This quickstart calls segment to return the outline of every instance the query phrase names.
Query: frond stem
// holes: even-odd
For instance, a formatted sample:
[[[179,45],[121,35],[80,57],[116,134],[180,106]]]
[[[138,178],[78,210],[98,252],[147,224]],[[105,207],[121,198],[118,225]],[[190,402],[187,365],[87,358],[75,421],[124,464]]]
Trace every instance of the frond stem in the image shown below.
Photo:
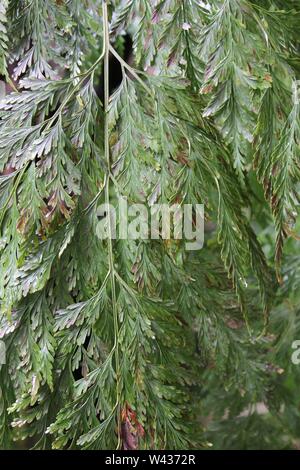
[[[116,402],[117,414],[117,430],[118,440],[117,449],[120,449],[121,439],[121,423],[120,400],[120,371],[119,348],[119,324],[117,306],[114,263],[112,240],[111,213],[110,210],[110,178],[107,176],[105,187],[105,198],[108,223],[108,259],[111,278],[112,302],[114,329],[115,366],[116,368],[116,390],[117,398]],[[110,173],[111,164],[110,157],[109,132],[108,112],[109,106],[109,55],[110,49],[109,26],[108,19],[107,0],[102,0],[103,18],[104,50],[104,124],[104,145],[106,164],[107,162],[108,173]]]

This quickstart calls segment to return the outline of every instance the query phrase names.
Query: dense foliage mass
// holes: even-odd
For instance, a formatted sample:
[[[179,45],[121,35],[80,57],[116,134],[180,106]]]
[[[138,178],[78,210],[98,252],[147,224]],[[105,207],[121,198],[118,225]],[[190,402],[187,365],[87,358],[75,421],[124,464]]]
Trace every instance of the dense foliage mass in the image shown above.
[[[298,0],[0,0],[0,73],[7,92],[0,105],[0,336],[6,347],[6,363],[0,366],[0,448],[11,448],[24,438],[26,447],[100,449],[293,448],[300,436],[299,366],[291,362],[293,340],[300,339],[300,260],[296,221],[299,204],[300,157],[299,34],[300,4]],[[97,234],[97,207],[101,202],[115,202],[121,195],[132,202],[205,204],[206,238],[203,250],[189,252],[179,240],[100,240]],[[121,73],[120,83],[114,89],[111,62]],[[133,46],[128,61],[123,58],[130,42]]]

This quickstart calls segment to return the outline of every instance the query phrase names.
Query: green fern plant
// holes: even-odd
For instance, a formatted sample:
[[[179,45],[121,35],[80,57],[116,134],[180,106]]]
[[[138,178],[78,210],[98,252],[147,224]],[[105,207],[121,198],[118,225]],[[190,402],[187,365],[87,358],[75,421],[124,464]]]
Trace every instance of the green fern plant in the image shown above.
[[[287,315],[282,302],[291,295],[276,283],[273,266],[279,279],[284,240],[294,233],[299,201],[299,105],[292,88],[299,75],[299,41],[296,30],[300,12],[296,2],[234,0],[230,1],[160,0],[69,1],[9,0],[0,4],[0,74],[15,88],[0,102],[0,337],[6,345],[6,363],[0,366],[0,448],[11,448],[14,441],[29,439],[35,449],[167,449],[260,447],[259,433],[274,427],[274,440],[264,446],[292,445],[300,431],[283,425],[281,390],[287,385],[278,383],[288,360],[279,345],[286,326],[278,323],[278,315]],[[120,196],[133,203],[204,204],[207,235],[203,250],[187,252],[182,240],[113,240],[110,207]],[[98,206],[104,202],[107,208],[108,236],[104,241],[97,236]],[[121,75],[119,87],[112,90],[111,60],[117,62]],[[133,40],[130,60],[126,61],[123,52],[126,34]],[[258,403],[264,403],[269,412],[264,418],[253,411]],[[293,369],[287,366],[287,381],[292,379]],[[289,241],[290,257],[298,250]],[[300,407],[294,395],[291,407]],[[272,214],[277,238],[274,244]],[[283,274],[283,281],[289,280],[291,274]]]

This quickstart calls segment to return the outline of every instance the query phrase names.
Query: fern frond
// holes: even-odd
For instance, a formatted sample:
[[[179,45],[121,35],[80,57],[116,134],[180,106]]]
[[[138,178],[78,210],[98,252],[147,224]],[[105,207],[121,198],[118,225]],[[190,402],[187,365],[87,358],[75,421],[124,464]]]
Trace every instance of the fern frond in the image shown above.
[[[6,59],[8,47],[7,42],[8,42],[7,29],[6,25],[7,23],[7,14],[8,0],[3,0],[0,5],[0,74],[6,76],[7,72],[7,66]]]

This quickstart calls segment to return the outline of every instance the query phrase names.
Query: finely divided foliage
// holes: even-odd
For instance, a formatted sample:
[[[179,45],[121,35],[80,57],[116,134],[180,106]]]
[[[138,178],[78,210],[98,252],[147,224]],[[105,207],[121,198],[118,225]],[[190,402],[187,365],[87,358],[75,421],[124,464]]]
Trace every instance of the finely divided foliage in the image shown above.
[[[275,265],[280,280],[284,240],[293,234],[299,203],[300,114],[294,84],[299,76],[299,2],[232,0],[219,1],[177,0],[0,0],[0,73],[9,93],[0,102],[0,337],[6,343],[6,364],[0,366],[0,448],[9,448],[14,440],[30,438],[33,448],[130,449],[176,449],[208,446],[207,438],[221,446],[236,446],[243,431],[235,425],[235,438],[225,428],[247,408],[260,401],[271,407],[273,386],[277,379],[274,353],[270,345],[274,338],[267,332],[276,279],[255,232],[269,224],[272,213],[276,232]],[[187,252],[179,240],[100,240],[97,235],[97,204],[116,202],[120,195],[135,203],[204,203],[208,240],[202,251]],[[110,61],[118,62],[122,75],[119,86],[110,93]],[[132,38],[132,51],[128,64],[122,57],[126,34]],[[208,433],[199,416],[209,414],[213,424]],[[273,416],[280,433],[279,409],[274,405]],[[265,215],[263,222],[257,206],[257,199]],[[257,427],[268,426],[257,416]],[[103,87],[103,103],[96,92]]]
[[[0,5],[0,73],[4,75],[6,75],[6,65],[7,43],[8,39],[6,25],[7,21],[6,12],[7,12],[8,0],[3,0]]]

